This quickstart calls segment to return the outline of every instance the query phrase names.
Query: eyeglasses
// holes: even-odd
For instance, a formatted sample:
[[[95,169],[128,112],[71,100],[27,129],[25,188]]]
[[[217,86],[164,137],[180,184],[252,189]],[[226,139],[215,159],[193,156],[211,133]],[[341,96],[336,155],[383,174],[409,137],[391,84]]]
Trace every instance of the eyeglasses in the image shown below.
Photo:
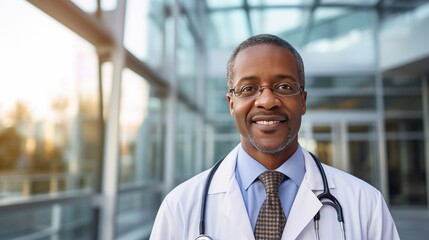
[[[292,82],[280,82],[270,86],[263,86],[255,84],[250,84],[238,85],[233,88],[229,90],[229,93],[234,94],[236,97],[241,98],[245,98],[254,97],[258,96],[262,94],[263,89],[268,88],[276,95],[279,96],[291,96],[296,95],[301,92],[303,91],[304,87],[299,85],[298,83]]]

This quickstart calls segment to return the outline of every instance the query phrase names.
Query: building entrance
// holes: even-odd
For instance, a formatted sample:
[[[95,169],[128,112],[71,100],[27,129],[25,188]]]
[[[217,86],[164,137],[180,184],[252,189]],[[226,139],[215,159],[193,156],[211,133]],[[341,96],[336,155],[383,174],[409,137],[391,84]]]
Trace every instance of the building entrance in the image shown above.
[[[300,143],[308,149],[312,151],[319,157],[321,161],[335,167],[350,173],[364,180],[374,186],[380,189],[381,185],[380,183],[383,176],[383,171],[380,171],[379,148],[377,133],[376,117],[375,113],[368,113],[364,114],[358,113],[328,113],[318,114],[308,113],[304,119],[300,134]]]

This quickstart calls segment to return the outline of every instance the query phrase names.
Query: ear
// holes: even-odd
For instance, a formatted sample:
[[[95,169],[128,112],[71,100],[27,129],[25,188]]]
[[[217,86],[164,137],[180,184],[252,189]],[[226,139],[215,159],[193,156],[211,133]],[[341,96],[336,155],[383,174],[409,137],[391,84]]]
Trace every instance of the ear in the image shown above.
[[[228,101],[230,110],[230,113],[233,117],[234,111],[233,104],[234,106],[233,98],[231,94],[232,93],[228,93],[227,92],[226,97]]]
[[[301,94],[301,98],[302,110],[302,114],[303,116],[306,112],[306,103],[307,95],[307,91],[303,91]]]

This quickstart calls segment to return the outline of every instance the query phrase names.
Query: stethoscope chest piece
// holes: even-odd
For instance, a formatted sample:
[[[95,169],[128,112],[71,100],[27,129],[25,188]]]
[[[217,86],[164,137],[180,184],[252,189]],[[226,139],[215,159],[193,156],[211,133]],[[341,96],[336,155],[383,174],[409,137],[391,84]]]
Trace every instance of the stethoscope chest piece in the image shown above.
[[[199,236],[194,240],[213,240],[209,237],[204,235],[201,235]]]

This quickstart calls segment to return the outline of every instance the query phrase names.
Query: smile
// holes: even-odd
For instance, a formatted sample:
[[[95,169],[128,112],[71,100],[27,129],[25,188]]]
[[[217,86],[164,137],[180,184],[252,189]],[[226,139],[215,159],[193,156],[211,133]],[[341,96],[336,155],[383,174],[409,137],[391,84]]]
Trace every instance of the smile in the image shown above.
[[[256,121],[257,124],[269,126],[270,125],[271,125],[281,122],[279,121]]]

